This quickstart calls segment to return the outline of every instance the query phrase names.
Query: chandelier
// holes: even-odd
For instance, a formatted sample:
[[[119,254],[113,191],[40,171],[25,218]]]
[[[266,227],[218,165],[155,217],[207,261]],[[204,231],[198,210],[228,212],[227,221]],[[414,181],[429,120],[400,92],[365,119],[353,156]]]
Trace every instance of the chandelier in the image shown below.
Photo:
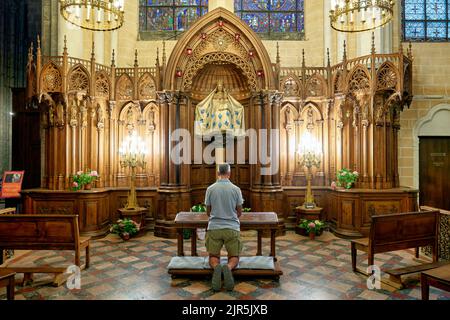
[[[124,19],[124,0],[60,0],[60,11],[63,17],[69,22],[84,29],[96,31],[109,31],[117,29],[123,25]]]
[[[333,29],[344,32],[358,32],[370,30],[383,26],[391,20],[393,16],[394,1],[390,0],[331,0],[331,6],[335,9],[330,10],[330,22]]]

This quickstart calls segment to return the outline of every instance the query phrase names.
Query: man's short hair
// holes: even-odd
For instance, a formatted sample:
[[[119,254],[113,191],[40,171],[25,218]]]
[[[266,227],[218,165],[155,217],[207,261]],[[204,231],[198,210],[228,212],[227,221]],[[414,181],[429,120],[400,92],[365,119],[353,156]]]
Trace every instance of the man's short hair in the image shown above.
[[[227,163],[222,163],[224,164],[219,164],[219,166],[218,171],[219,175],[225,175],[229,173],[230,173],[231,169],[230,170],[230,165]]]

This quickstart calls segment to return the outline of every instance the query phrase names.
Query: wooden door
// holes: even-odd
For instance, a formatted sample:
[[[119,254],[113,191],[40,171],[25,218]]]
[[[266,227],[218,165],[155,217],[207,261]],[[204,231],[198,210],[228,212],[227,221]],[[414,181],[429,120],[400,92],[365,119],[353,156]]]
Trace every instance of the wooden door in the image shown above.
[[[425,205],[450,211],[450,137],[419,137],[419,177],[420,199],[420,205]]]

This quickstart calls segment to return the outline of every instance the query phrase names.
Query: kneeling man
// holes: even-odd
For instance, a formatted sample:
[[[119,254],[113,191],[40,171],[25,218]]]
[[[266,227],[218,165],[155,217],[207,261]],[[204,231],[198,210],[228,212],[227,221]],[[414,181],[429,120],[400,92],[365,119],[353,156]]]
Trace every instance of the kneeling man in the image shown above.
[[[234,289],[234,280],[231,272],[237,265],[239,261],[239,255],[242,249],[242,244],[240,238],[240,223],[239,218],[242,212],[243,197],[240,188],[229,181],[231,172],[229,163],[219,164],[218,174],[219,178],[215,183],[207,188],[205,199],[205,203],[207,207],[207,213],[209,217],[209,222],[207,230],[205,243],[209,256],[209,264],[213,268],[212,287],[214,291],[219,291],[222,283],[222,272],[224,279],[224,288],[230,291]],[[220,252],[224,244],[228,254],[228,264],[221,266],[220,261]]]

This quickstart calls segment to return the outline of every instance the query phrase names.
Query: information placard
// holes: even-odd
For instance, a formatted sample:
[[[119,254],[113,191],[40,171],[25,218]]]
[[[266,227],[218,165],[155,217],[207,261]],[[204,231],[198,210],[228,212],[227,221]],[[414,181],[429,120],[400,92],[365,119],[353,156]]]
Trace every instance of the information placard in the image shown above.
[[[20,197],[20,193],[22,186],[24,171],[5,171],[3,175],[2,185],[1,190],[0,197],[3,198],[9,198]]]

